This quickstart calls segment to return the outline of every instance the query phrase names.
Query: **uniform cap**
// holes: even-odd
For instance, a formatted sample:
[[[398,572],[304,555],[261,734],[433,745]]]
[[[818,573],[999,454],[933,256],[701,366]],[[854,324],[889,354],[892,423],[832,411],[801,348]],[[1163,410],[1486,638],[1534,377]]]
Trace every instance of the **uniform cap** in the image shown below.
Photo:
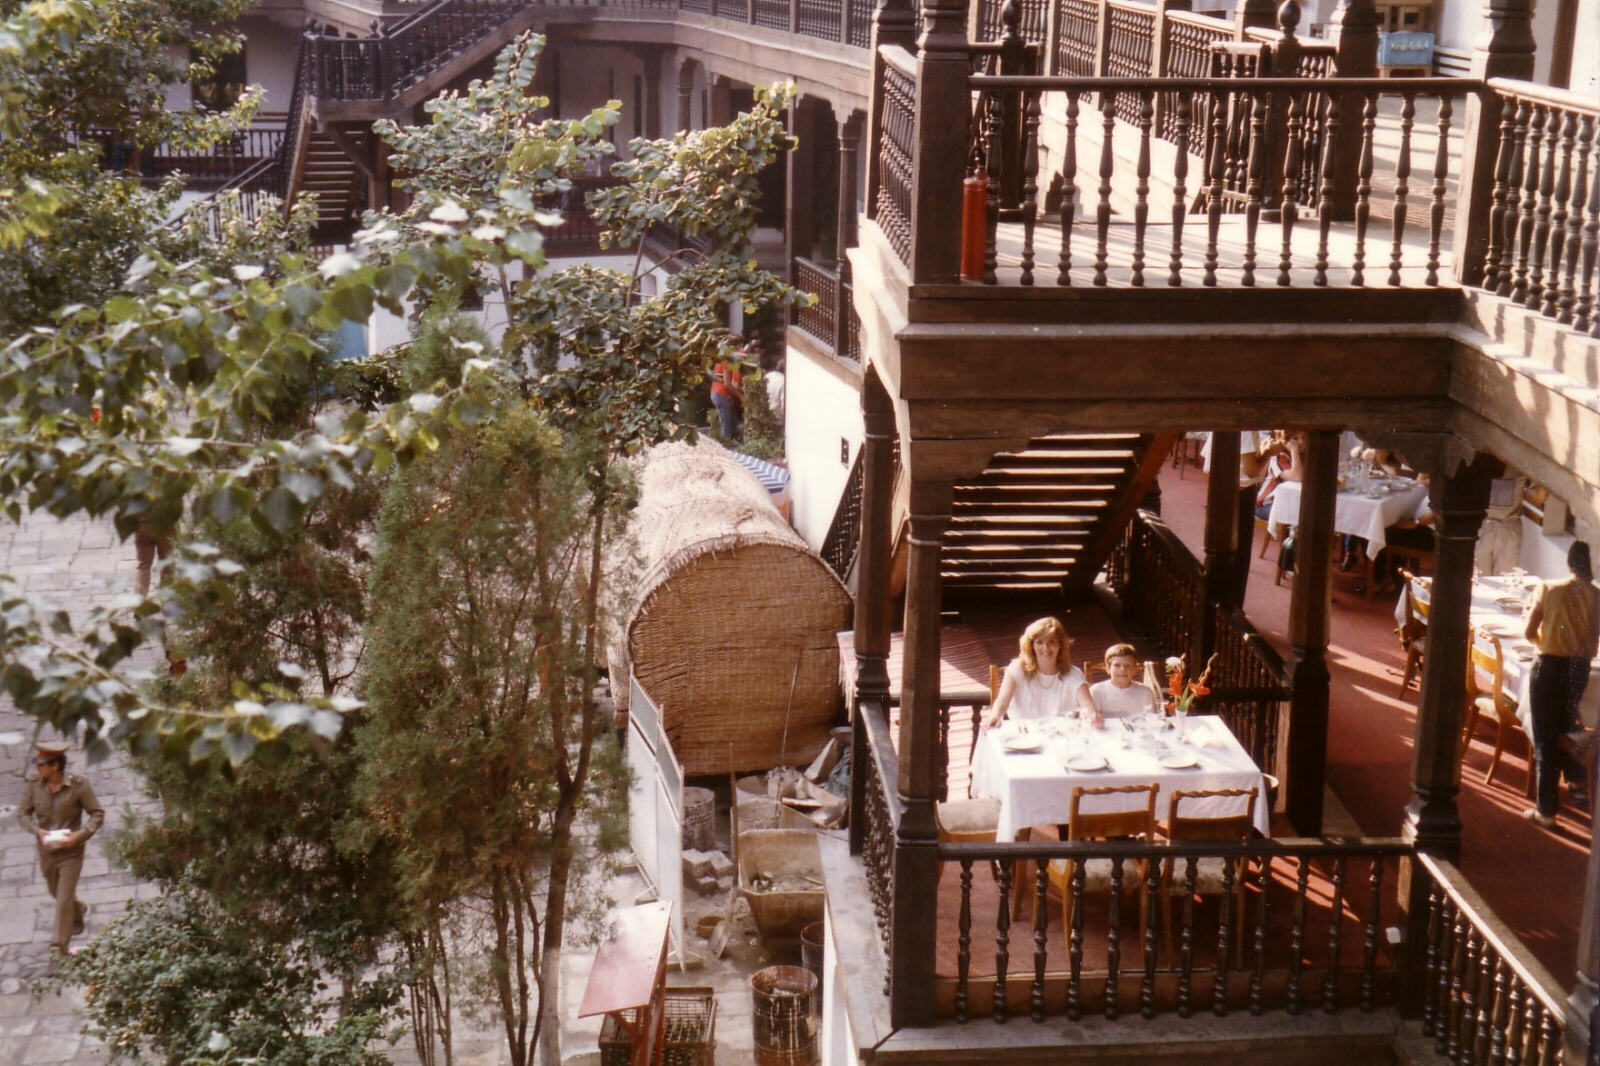
[[[53,758],[66,755],[70,746],[67,742],[47,741],[36,742],[35,748],[39,756]]]

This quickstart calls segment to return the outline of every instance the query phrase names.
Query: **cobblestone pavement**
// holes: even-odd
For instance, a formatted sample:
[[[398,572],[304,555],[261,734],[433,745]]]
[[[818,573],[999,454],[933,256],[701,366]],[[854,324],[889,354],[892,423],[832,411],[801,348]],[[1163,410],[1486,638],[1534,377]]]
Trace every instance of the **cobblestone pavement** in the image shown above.
[[[22,743],[0,744],[0,1066],[47,1066],[58,1062],[82,1066],[109,1061],[100,1042],[83,1034],[82,999],[75,993],[33,997],[28,985],[47,971],[52,905],[38,869],[35,844],[14,818],[36,724],[0,695],[0,733],[22,734]],[[42,595],[78,616],[131,585],[136,564],[132,544],[120,544],[109,522],[30,516],[20,527],[0,522],[0,572],[11,574],[28,592]],[[104,830],[89,842],[77,897],[91,906],[87,932],[90,936],[120,915],[131,901],[156,896],[157,890],[110,866],[105,853],[106,836],[147,803],[121,755],[89,767],[75,747],[68,769],[87,775],[108,815]],[[56,738],[48,726],[42,736]]]

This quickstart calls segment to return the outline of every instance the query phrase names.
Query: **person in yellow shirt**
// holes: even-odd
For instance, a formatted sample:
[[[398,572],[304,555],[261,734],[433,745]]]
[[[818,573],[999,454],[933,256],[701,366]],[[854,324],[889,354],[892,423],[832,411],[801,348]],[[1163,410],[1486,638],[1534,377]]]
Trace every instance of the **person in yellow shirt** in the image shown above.
[[[1526,637],[1539,647],[1530,683],[1530,713],[1536,770],[1536,806],[1524,812],[1526,819],[1544,828],[1552,827],[1558,807],[1558,777],[1566,776],[1575,805],[1587,808],[1586,772],[1575,756],[1561,746],[1561,738],[1576,726],[1578,706],[1589,678],[1591,661],[1600,650],[1600,589],[1594,584],[1589,546],[1583,541],[1574,542],[1567,556],[1570,577],[1542,583],[1536,592],[1527,622]]]

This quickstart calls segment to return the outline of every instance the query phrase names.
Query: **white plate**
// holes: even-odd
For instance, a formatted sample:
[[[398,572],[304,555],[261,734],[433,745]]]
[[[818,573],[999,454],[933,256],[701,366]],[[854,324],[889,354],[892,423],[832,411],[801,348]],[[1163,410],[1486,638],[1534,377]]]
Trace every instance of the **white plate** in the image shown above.
[[[1083,772],[1097,771],[1106,768],[1108,761],[1101,755],[1083,754],[1068,758],[1065,763],[1066,768],[1074,771]]]
[[[1496,599],[1496,603],[1502,610],[1520,613],[1523,608],[1523,604],[1520,598],[1512,596],[1503,596]]]
[[[1041,751],[1042,745],[1041,738],[1034,736],[1016,736],[1008,738],[1004,741],[1004,747],[1007,752],[1024,753]]]
[[[1197,766],[1199,761],[1197,756],[1192,753],[1184,752],[1174,752],[1160,757],[1159,762],[1162,767],[1173,769],[1185,769]]]
[[[1531,646],[1512,647],[1511,653],[1517,660],[1525,662],[1533,660],[1536,654],[1536,649]]]

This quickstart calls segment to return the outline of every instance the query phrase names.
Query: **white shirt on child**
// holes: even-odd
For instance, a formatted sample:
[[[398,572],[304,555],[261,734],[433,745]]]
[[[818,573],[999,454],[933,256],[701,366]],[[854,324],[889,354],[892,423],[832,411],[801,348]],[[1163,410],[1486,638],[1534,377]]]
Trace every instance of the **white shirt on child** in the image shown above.
[[[1145,684],[1133,683],[1125,688],[1119,687],[1110,679],[1095,683],[1090,688],[1091,697],[1103,718],[1124,718],[1155,711],[1155,696]]]

